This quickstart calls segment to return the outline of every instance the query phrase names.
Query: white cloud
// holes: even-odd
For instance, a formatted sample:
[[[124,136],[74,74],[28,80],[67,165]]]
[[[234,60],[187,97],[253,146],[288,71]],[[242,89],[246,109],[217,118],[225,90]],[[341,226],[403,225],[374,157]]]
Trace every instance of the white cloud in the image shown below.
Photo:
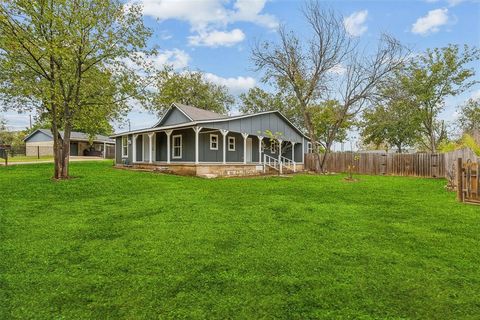
[[[448,8],[440,8],[442,9],[437,9],[429,11],[426,16],[418,18],[416,22],[412,26],[411,31],[416,34],[425,35],[429,33],[439,32],[439,27],[448,23],[449,18],[448,13]]]
[[[191,58],[185,51],[176,48],[169,50],[163,50],[159,51],[156,55],[146,56],[143,52],[139,52],[135,53],[134,57],[124,60],[126,66],[137,71],[142,74],[143,70],[143,63],[156,68],[157,69],[162,69],[166,65],[171,65],[175,69],[181,69],[187,67]]]
[[[472,99],[476,100],[479,99],[480,99],[480,89],[476,90],[476,91],[472,93],[471,98]]]
[[[358,11],[353,13],[349,16],[344,19],[344,25],[347,32],[349,34],[354,37],[356,37],[360,36],[367,31],[368,27],[363,24],[367,21],[366,20],[368,15],[368,11],[366,10],[361,10],[363,11]]]
[[[446,1],[450,7],[456,6],[457,5],[461,3],[462,2],[464,2],[464,0],[446,0]],[[425,0],[425,2],[430,3],[436,3],[440,1],[441,0]]]
[[[279,24],[277,19],[275,16],[268,14],[263,14],[261,13],[264,8],[267,1],[265,0],[237,0],[234,5],[235,11],[229,15],[232,21],[245,21],[255,23],[261,25],[270,29],[276,29]]]
[[[223,0],[184,1],[172,0],[141,0],[140,3],[143,7],[143,11],[144,15],[153,17],[161,20],[176,19],[190,23],[191,31],[196,33],[188,38],[201,43],[202,38],[209,34],[217,33],[216,36],[220,36],[219,32],[226,32],[224,31],[214,31],[224,29],[230,24],[237,22],[250,22],[271,29],[277,28],[279,23],[275,16],[268,14],[262,13],[267,0],[236,0],[232,9],[226,7],[227,1]],[[237,30],[234,35],[238,37],[240,34]],[[223,41],[228,46],[232,43]],[[219,42],[218,45],[223,45]]]
[[[347,72],[347,68],[341,64],[337,64],[337,65],[330,69],[329,72],[338,75],[342,75],[346,73]]]
[[[176,69],[181,69],[187,67],[190,60],[190,56],[185,51],[178,49],[171,50],[167,50],[161,51],[155,56],[150,58],[149,59],[155,67],[160,68],[168,64],[172,65]]]
[[[448,4],[452,7],[457,5],[464,1],[465,0],[447,0]]]
[[[236,95],[247,91],[252,88],[256,85],[256,80],[251,77],[241,77],[243,76],[224,78],[219,76],[211,73],[205,73],[205,77],[207,80],[217,84],[226,86],[232,94]]]
[[[227,46],[231,46],[244,40],[245,39],[245,35],[242,30],[237,28],[230,31],[218,31],[216,30],[209,32],[200,31],[198,35],[190,36],[188,37],[190,45],[197,46],[206,46],[210,47]]]

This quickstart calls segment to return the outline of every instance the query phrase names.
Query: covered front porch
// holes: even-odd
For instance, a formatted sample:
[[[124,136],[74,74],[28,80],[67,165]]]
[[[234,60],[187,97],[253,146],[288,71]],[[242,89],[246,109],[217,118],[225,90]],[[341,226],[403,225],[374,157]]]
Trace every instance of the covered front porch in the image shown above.
[[[150,168],[154,166],[170,171],[178,170],[188,172],[197,175],[201,172],[208,174],[221,171],[222,175],[239,171],[246,175],[256,172],[265,172],[270,168],[280,171],[289,170],[293,172],[303,169],[304,155],[304,142],[270,138],[260,135],[255,135],[222,129],[193,126],[182,128],[139,133],[131,135],[132,155],[131,161],[134,167]]]

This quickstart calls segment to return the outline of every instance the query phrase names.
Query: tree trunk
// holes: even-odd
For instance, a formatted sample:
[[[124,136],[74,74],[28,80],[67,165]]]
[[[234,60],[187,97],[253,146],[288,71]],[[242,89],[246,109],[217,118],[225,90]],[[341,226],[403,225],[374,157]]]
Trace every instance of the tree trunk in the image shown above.
[[[52,132],[54,140],[53,144],[54,166],[54,179],[60,179],[61,175],[61,167],[60,163],[61,155],[62,140],[59,133],[58,128],[56,121],[57,120],[52,120]]]
[[[324,155],[321,162],[320,166],[320,170],[322,173],[326,173],[325,166],[326,161],[327,157],[328,156],[330,152],[331,146],[329,143],[327,143],[325,149]]]
[[[70,142],[70,138],[71,128],[66,128],[62,137],[58,129],[58,125],[55,119],[52,122],[52,133],[54,137],[53,151],[54,157],[54,177],[56,180],[67,179],[69,178],[69,164]]]
[[[436,153],[436,140],[434,131],[433,129],[430,135],[430,148],[432,153]]]
[[[306,105],[303,106],[304,121],[306,125],[308,132],[308,134],[312,148],[312,152],[315,156],[314,162],[315,172],[321,172],[321,165],[320,154],[318,150],[318,146],[316,142],[316,139],[311,121],[310,115],[307,109]]]
[[[70,148],[70,144],[71,126],[68,124],[66,124],[65,127],[63,138],[62,156],[61,161],[61,173],[62,171],[61,179],[68,179],[69,177],[69,164]]]

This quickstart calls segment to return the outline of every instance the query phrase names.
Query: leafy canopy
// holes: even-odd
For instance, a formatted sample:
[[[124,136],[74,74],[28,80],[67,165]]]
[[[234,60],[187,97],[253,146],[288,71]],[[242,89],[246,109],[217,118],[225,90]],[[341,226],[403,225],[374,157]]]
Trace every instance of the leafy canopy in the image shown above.
[[[158,91],[154,98],[154,103],[148,108],[161,114],[167,110],[171,104],[175,102],[194,106],[203,109],[208,110],[222,114],[226,114],[231,108],[235,101],[234,97],[230,94],[226,86],[222,85],[216,84],[208,80],[202,72],[185,70],[182,72],[175,72],[171,66],[167,66],[157,73],[156,84]]]
[[[240,103],[239,111],[245,114],[256,113],[266,111],[279,111],[289,119],[292,123],[301,128],[304,127],[302,112],[298,106],[298,101],[294,95],[284,88],[276,88],[275,93],[266,92],[266,91],[258,87],[250,88],[247,93],[243,93],[239,95]]]
[[[415,112],[421,117],[420,130],[422,137],[421,143],[431,152],[435,152],[438,144],[447,138],[446,133],[445,124],[438,119],[439,114],[445,109],[445,99],[450,96],[457,96],[478,82],[471,79],[475,74],[475,70],[471,67],[470,63],[479,59],[480,55],[480,51],[474,47],[463,46],[463,50],[457,45],[450,45],[442,48],[429,49],[424,53],[416,56],[410,60],[403,72],[400,82],[396,84],[402,87],[412,99]]]

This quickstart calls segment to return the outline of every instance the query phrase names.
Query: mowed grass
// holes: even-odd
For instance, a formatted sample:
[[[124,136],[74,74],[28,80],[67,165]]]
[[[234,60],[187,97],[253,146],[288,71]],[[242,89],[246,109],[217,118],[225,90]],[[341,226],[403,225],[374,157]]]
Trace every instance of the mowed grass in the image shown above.
[[[455,195],[444,190],[445,180],[393,177],[361,176],[358,183],[344,182],[342,176],[321,176],[299,175],[292,178],[202,179],[114,169],[109,162],[71,163],[72,180],[59,182],[51,181],[52,164],[41,164],[0,168],[0,317],[6,319],[165,319],[174,318],[197,319],[312,319],[478,319],[480,312],[480,207],[463,205],[455,201]]]
[[[14,162],[27,162],[46,161],[53,161],[53,156],[39,156],[41,157],[33,156],[25,156],[19,155],[21,156],[8,157],[8,161],[9,163]],[[4,162],[4,159],[0,159],[0,161],[3,165]]]

